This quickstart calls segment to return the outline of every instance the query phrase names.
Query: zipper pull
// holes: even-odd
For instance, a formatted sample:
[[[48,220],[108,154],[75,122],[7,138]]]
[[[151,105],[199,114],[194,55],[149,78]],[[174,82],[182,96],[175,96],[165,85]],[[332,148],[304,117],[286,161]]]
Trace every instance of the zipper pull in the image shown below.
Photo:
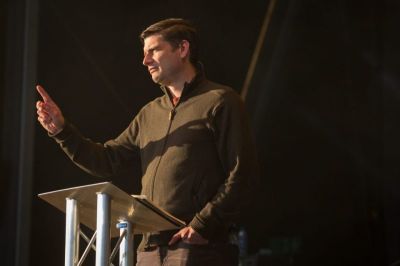
[[[175,109],[172,109],[169,113],[169,121],[173,120],[175,113]]]

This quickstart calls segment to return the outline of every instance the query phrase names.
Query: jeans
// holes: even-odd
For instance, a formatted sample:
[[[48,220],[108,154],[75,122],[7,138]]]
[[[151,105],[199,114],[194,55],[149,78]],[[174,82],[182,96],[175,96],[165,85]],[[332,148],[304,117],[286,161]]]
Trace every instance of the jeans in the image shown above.
[[[238,266],[238,250],[237,246],[230,244],[224,244],[218,243],[203,245],[195,245],[186,243],[182,241],[180,241],[170,246],[157,246],[150,249],[150,250],[137,252],[137,266],[204,266],[202,265],[211,266]]]

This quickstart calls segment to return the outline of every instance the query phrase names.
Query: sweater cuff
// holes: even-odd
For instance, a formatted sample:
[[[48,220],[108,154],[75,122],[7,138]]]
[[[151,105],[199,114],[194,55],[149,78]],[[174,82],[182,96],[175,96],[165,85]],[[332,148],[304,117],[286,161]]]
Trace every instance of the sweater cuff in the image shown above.
[[[59,133],[55,134],[48,133],[49,137],[53,138],[54,139],[59,143],[62,142],[68,138],[72,133],[73,129],[72,130],[72,125],[66,121],[65,120],[65,125],[64,127]]]
[[[197,214],[196,215],[189,224],[190,227],[192,228],[204,238],[208,240],[212,240],[214,238],[215,228],[218,226],[215,224],[211,222],[213,221],[207,221],[207,225],[205,222],[200,216],[201,215]]]

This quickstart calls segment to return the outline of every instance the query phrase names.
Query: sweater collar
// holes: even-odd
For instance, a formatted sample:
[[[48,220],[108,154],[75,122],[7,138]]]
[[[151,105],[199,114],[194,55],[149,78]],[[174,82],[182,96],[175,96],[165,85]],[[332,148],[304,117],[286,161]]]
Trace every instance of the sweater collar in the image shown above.
[[[196,66],[196,74],[194,78],[189,82],[185,82],[180,99],[184,98],[204,80],[205,78],[204,68],[202,63],[198,62]],[[163,92],[172,100],[172,96],[167,86],[161,85],[160,87]]]

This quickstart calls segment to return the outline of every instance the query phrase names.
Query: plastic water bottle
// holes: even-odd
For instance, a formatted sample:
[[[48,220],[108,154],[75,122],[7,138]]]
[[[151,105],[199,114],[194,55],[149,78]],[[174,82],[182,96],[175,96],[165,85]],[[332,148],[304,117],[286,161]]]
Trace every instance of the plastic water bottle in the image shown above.
[[[248,250],[248,235],[244,227],[241,227],[238,233],[238,240],[239,256],[241,260],[245,258],[246,258]]]

